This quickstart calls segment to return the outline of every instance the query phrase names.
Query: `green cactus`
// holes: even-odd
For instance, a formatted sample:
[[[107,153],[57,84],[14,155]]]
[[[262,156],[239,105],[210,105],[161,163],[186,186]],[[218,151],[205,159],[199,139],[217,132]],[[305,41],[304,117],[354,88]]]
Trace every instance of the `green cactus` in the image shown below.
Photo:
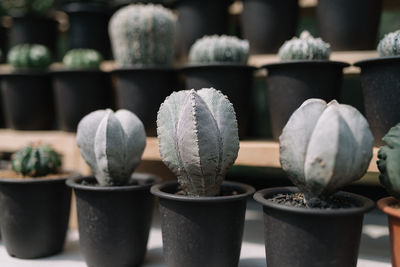
[[[387,34],[382,39],[379,43],[377,49],[378,52],[381,57],[390,56],[396,56],[400,55],[400,30],[397,30],[397,31]]]
[[[109,24],[109,30],[113,53],[117,62],[124,66],[131,65],[171,65],[173,61],[176,35],[176,16],[169,10],[160,5],[146,4],[148,5],[138,4],[132,4],[118,10],[112,17]]]
[[[99,184],[103,186],[115,186],[127,184],[129,182],[131,175],[140,162],[146,143],[146,137],[144,127],[142,123],[136,115],[129,111],[121,109],[114,113],[112,110],[98,110],[88,114],[79,122],[77,132],[77,143],[82,156],[91,168]]]
[[[42,45],[36,44],[22,44],[14,46],[8,53],[7,58],[8,64],[12,65],[15,69],[20,70],[43,70],[47,68],[52,63],[50,52],[48,48]]]
[[[280,160],[282,168],[288,175],[291,180],[304,194],[307,202],[312,203],[312,199],[320,199],[331,195],[341,187],[361,178],[365,173],[372,157],[373,139],[368,123],[358,110],[348,105],[340,104],[334,100],[328,103],[320,99],[308,99],[291,115],[280,137]]]
[[[66,53],[63,59],[63,63],[66,68],[73,69],[98,69],[103,59],[102,55],[97,51],[93,49],[72,49]]]
[[[37,144],[33,144],[23,148],[15,153],[12,157],[12,169],[19,174],[24,176],[37,177],[45,176],[51,174],[58,173],[60,169],[61,165],[61,158],[59,154],[53,150],[50,146],[46,145]]]
[[[166,165],[177,177],[180,184],[187,195],[192,196],[214,196],[220,194],[220,186],[228,170],[237,157],[239,148],[238,129],[234,108],[225,95],[212,88],[196,91],[190,90],[175,92],[168,97],[160,107],[157,118],[157,129],[160,153],[163,161]]]
[[[55,3],[55,0],[0,0],[0,9],[4,10],[6,14],[17,17],[29,15],[43,15],[50,11],[53,7]]]
[[[330,45],[322,40],[321,38],[315,38],[307,31],[303,31],[299,38],[295,37],[285,42],[281,47],[278,52],[280,59],[284,61],[287,60],[328,60],[330,56]]]
[[[191,48],[189,54],[189,63],[225,62],[238,63],[247,63],[248,58],[249,54],[249,42],[246,40],[242,40],[236,37],[223,35],[222,36],[215,35],[211,36],[205,36],[194,43]]]

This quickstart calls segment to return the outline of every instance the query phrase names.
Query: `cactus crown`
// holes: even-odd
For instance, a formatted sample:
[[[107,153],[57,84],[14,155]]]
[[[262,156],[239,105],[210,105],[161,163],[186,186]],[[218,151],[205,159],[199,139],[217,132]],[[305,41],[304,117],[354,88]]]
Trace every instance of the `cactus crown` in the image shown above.
[[[321,38],[315,38],[307,31],[303,31],[298,39],[296,36],[291,39],[286,41],[280,48],[278,53],[281,60],[325,60],[329,59],[330,55],[330,45],[322,40]]]
[[[18,17],[19,16],[24,16],[28,14],[42,15],[46,13],[54,6],[55,0],[0,0],[0,9],[4,10],[5,13],[9,15]]]
[[[400,165],[398,164],[400,159],[400,124],[395,125],[397,126],[391,128],[382,140],[388,145],[386,145],[381,147],[378,152],[378,160],[377,162],[378,168],[381,173],[379,177],[381,184],[387,189],[388,193],[400,200]]]
[[[112,17],[109,24],[109,30],[113,53],[116,61],[124,66],[131,65],[171,65],[173,61],[174,57],[176,26],[177,17],[171,11],[159,5],[147,4],[132,4],[118,10]]]
[[[239,145],[237,121],[233,106],[222,92],[210,88],[197,91],[193,90],[180,91],[172,93],[161,105],[157,117],[157,129],[160,153],[163,161],[166,165],[176,176],[185,193],[190,196],[214,196],[220,194],[220,186],[228,170],[237,157]]]
[[[99,184],[103,186],[114,186],[127,184],[129,182],[131,175],[140,162],[145,147],[146,141],[144,126],[137,116],[130,111],[121,109],[114,113],[111,109],[105,110],[98,110],[88,114],[79,122],[77,132],[77,143],[82,156],[91,168]]]
[[[382,39],[379,43],[377,49],[378,52],[381,57],[388,56],[396,56],[400,55],[400,30],[397,30],[397,31],[387,34]]]
[[[283,170],[287,173],[292,182],[304,193],[306,201],[313,199],[321,199],[335,192],[341,187],[361,178],[368,168],[372,155],[373,137],[366,120],[358,110],[348,105],[340,104],[334,100],[328,103],[320,99],[308,99],[291,115],[280,137],[280,159]]]
[[[66,68],[75,69],[97,69],[101,66],[100,65],[103,60],[103,58],[99,52],[93,49],[73,49],[69,51],[68,51],[63,58],[63,63]]]
[[[13,47],[8,53],[7,58],[8,64],[12,65],[15,69],[20,70],[42,70],[46,69],[50,65],[52,61],[50,52],[48,48],[42,45],[36,44],[21,44]]]
[[[61,166],[61,158],[59,154],[53,150],[50,146],[46,145],[36,144],[32,144],[25,147],[13,154],[12,159],[12,168],[15,172],[24,176],[36,177],[45,176],[51,174],[58,173]]]
[[[248,58],[249,54],[249,42],[246,40],[242,40],[234,36],[229,36],[223,35],[221,36],[215,35],[211,36],[205,36],[195,42],[192,46],[189,53],[189,62],[192,63],[224,62],[241,63],[247,63]]]

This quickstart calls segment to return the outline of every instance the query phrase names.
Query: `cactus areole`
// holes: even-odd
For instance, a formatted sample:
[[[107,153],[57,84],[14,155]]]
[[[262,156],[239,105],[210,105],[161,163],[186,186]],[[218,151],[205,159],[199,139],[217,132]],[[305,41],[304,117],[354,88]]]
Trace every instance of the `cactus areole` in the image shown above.
[[[238,128],[234,108],[225,95],[212,88],[207,88],[196,91],[192,89],[172,93],[162,104],[158,112],[157,123],[157,129],[160,153],[163,161],[166,165],[176,176],[186,195],[191,196],[217,196],[220,192],[220,186],[228,170],[237,158],[239,147]]]
[[[313,203],[319,202],[337,191],[341,187],[361,178],[367,170],[372,156],[373,142],[373,137],[366,120],[357,109],[348,105],[340,104],[334,100],[328,103],[320,99],[309,99],[304,102],[292,115],[283,130],[280,140],[280,160],[282,168],[288,175],[291,180],[304,194],[306,204],[311,207]]]

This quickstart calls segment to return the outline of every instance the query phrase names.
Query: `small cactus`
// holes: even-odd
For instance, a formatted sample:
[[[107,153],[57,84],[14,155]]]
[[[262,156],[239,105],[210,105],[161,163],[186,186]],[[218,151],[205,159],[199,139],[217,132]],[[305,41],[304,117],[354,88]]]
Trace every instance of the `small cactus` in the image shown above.
[[[115,186],[127,184],[129,182],[131,175],[140,162],[146,143],[146,137],[144,127],[142,123],[135,114],[127,110],[121,109],[114,113],[111,109],[99,110],[92,112],[87,115],[79,122],[77,132],[77,143],[82,156],[91,168],[99,184],[103,186]]]
[[[5,13],[9,15],[18,17],[27,15],[31,14],[38,15],[43,15],[48,12],[52,8],[55,3],[55,0],[0,0],[0,9],[4,10]]]
[[[228,170],[237,157],[239,148],[238,129],[234,108],[225,95],[211,87],[197,91],[191,89],[172,93],[162,104],[158,112],[157,123],[157,129],[160,153],[163,161],[166,165],[176,176],[185,193],[190,196],[214,196],[220,194],[220,186]]]
[[[378,52],[381,57],[390,56],[396,56],[400,55],[400,30],[397,30],[397,31],[387,34],[384,37],[379,43],[377,48]]]
[[[373,137],[366,120],[357,109],[348,105],[340,104],[334,100],[328,103],[320,99],[308,99],[291,115],[280,137],[280,160],[282,168],[286,172],[293,183],[304,193],[306,201],[310,203],[312,199],[322,199],[334,193],[341,187],[361,178],[365,173],[372,157]]]
[[[315,38],[307,31],[303,31],[299,38],[295,37],[285,42],[280,48],[278,53],[281,60],[328,60],[330,56],[330,45],[322,40],[321,38]]]
[[[13,47],[8,53],[7,59],[8,63],[18,70],[42,70],[46,69],[50,65],[52,61],[50,52],[48,48],[42,45],[36,44],[21,44]]]
[[[192,46],[189,53],[189,63],[199,63],[220,62],[243,63],[247,63],[248,58],[249,54],[249,42],[246,40],[242,40],[236,37],[223,35],[222,36],[215,35],[211,36],[205,36],[195,42]]]
[[[45,176],[51,174],[58,173],[61,166],[61,158],[59,154],[53,150],[50,146],[46,145],[37,144],[33,144],[23,148],[15,153],[12,157],[12,168],[15,172],[24,176],[37,177]]]
[[[174,55],[176,32],[176,24],[177,18],[171,11],[159,5],[147,4],[148,5],[138,4],[132,4],[118,10],[112,17],[109,24],[109,30],[112,46],[113,54],[117,62],[124,66],[131,65],[171,65],[174,59]]]
[[[93,49],[73,49],[69,51],[68,51],[63,58],[63,63],[66,68],[73,69],[98,69],[103,59],[102,55],[97,51]]]

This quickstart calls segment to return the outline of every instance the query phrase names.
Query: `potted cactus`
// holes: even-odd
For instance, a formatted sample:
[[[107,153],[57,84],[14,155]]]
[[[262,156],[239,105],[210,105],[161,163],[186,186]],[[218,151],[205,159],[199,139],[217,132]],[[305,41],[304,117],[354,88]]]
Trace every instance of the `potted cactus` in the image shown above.
[[[51,62],[51,57],[49,49],[44,46],[36,44],[22,44],[17,45],[10,49],[7,56],[7,62],[13,67],[13,71],[9,73],[2,73],[1,78],[2,99],[4,108],[6,127],[19,130],[45,130],[52,129],[54,120],[53,118],[54,110],[51,83],[51,79],[47,69]]]
[[[284,126],[293,112],[304,101],[310,98],[321,98],[328,101],[339,97],[342,83],[342,69],[350,65],[346,63],[329,60],[330,54],[330,45],[319,38],[314,38],[309,32],[303,31],[299,38],[295,37],[285,42],[279,50],[280,62],[267,64],[262,67],[268,69],[267,83],[268,89],[272,131],[274,139],[277,140]]]
[[[80,121],[77,131],[77,143],[82,156],[91,168],[94,176],[67,180],[67,185],[73,188],[76,197],[80,243],[80,247],[88,266],[104,267],[113,266],[139,266],[144,260],[153,210],[153,197],[150,193],[150,187],[158,178],[149,174],[132,173],[139,163],[146,144],[146,138],[143,125],[136,115],[127,110],[119,110],[115,113],[110,109],[95,111],[87,115]]]
[[[234,109],[227,97],[220,92],[212,88],[197,90],[185,90],[173,93],[161,104],[157,119],[157,125],[159,148],[162,160],[166,165],[178,178],[178,182],[172,181],[156,185],[151,188],[151,192],[159,198],[164,257],[167,266],[175,267],[220,266],[237,266],[240,254],[246,204],[246,198],[255,191],[251,186],[233,182],[223,182],[226,173],[235,160],[239,149],[238,128]]]
[[[220,36],[215,35],[211,36],[205,36],[194,43],[190,50],[189,57],[189,64],[180,69],[185,77],[185,88],[189,90],[193,88],[206,88],[213,87],[217,88],[227,95],[234,105],[237,111],[240,138],[246,137],[248,130],[249,107],[250,103],[253,78],[253,73],[255,68],[247,65],[249,53],[249,42],[233,36]]]
[[[348,105],[340,104],[334,100],[328,103],[321,99],[309,99],[304,102],[292,115],[283,130],[280,140],[280,160],[282,168],[297,187],[280,187],[261,190],[255,193],[254,199],[263,205],[264,215],[264,230],[266,257],[269,267],[282,266],[296,266],[301,267],[317,266],[356,266],[363,218],[363,214],[374,207],[373,201],[362,196],[341,191],[336,192],[342,187],[362,177],[368,168],[372,156],[373,138],[366,120],[357,109]]]
[[[67,178],[80,176],[76,173],[67,171],[61,169],[61,156],[47,145],[38,143],[29,145],[16,152],[12,157],[12,169],[0,170],[0,228],[3,242],[9,255],[13,257],[28,259],[48,256],[56,254],[62,250],[68,225],[70,210],[71,190],[64,184]]]
[[[122,8],[115,13],[112,17],[109,24],[109,30],[114,58],[120,66],[112,72],[116,79],[116,101],[117,107],[127,109],[135,113],[144,123],[147,135],[156,136],[156,127],[155,123],[156,119],[158,106],[171,91],[175,87],[176,73],[172,66],[174,56],[174,52],[176,28],[176,16],[169,10],[160,5],[146,4],[133,4]]]
[[[55,107],[59,129],[66,131],[75,131],[80,120],[87,114],[95,110],[109,108],[113,106],[112,95],[112,90],[111,81],[109,73],[104,72],[99,69],[103,59],[101,54],[95,50],[91,49],[72,49],[66,53],[63,59],[63,69],[53,71],[52,74],[55,102]]]

